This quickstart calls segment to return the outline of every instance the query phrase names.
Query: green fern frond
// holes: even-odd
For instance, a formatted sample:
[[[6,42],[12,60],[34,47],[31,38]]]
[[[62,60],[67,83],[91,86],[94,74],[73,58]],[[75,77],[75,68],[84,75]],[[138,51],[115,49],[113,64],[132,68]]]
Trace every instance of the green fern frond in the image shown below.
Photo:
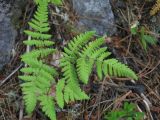
[[[99,38],[94,41],[90,42],[89,43],[90,37],[91,39],[94,34],[94,32],[86,32],[86,33],[79,36],[75,38],[70,42],[68,43],[67,47],[64,48],[64,51],[63,56],[60,61],[60,66],[62,69],[63,74],[63,78],[58,82],[57,89],[57,97],[57,101],[60,100],[60,102],[58,103],[61,108],[63,108],[64,104],[64,100],[67,104],[70,101],[86,99],[88,99],[88,97],[80,88],[79,81],[81,81],[86,84],[87,84],[90,76],[95,67],[99,78],[102,79],[104,74],[105,75],[115,76],[122,77],[128,77],[136,80],[138,79],[135,73],[129,68],[125,65],[119,62],[115,59],[107,59],[111,53],[107,51],[107,47],[101,47],[105,42],[104,38]]]
[[[55,83],[54,77],[58,74],[54,68],[48,65],[47,66],[46,60],[45,58],[49,55],[53,54],[55,50],[52,48],[47,48],[50,47],[55,43],[48,40],[51,38],[51,35],[46,33],[50,30],[50,29],[48,21],[48,2],[45,0],[39,0],[38,5],[37,11],[35,12],[34,17],[29,23],[29,25],[32,29],[32,31],[30,30],[26,30],[25,33],[32,38],[30,39],[32,40],[25,41],[23,42],[27,45],[31,46],[32,50],[29,52],[21,56],[21,60],[28,66],[20,70],[25,74],[18,77],[25,82],[21,84],[23,94],[23,98],[25,102],[26,110],[28,114],[31,114],[34,110],[38,102],[39,103],[40,102],[42,109],[48,117],[52,120],[56,120],[55,110],[53,97],[49,96],[48,93],[50,93],[50,90],[52,83]]]

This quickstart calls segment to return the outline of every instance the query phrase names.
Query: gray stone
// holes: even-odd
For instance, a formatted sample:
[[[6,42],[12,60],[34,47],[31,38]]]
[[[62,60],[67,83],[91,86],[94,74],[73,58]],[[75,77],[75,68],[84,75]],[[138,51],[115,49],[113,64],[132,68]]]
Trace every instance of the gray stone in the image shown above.
[[[11,57],[11,52],[14,47],[15,41],[17,35],[17,31],[16,31],[15,27],[12,22],[12,18],[16,19],[15,18],[15,16],[18,17],[20,17],[16,14],[20,12],[17,11],[17,12],[13,14],[13,7],[15,10],[14,6],[15,7],[13,2],[11,1],[13,0],[0,0],[0,70],[1,70],[3,66],[9,62]]]
[[[160,13],[157,14],[153,16],[152,17],[150,21],[151,21],[150,24],[151,27],[152,25],[152,31],[153,31],[158,34],[160,33]]]
[[[78,20],[75,25],[78,30],[80,31],[95,30],[99,35],[110,34],[108,35],[113,35],[116,31],[116,27],[114,25],[114,17],[109,0],[72,0],[73,6],[73,8],[77,14],[79,19]]]
[[[0,27],[1,25],[0,30],[0,69],[6,64],[9,62],[11,56],[11,52],[14,46],[15,39],[16,35],[16,31],[15,30],[11,24],[11,20],[5,16],[4,18],[3,16],[3,20],[0,23]],[[1,18],[1,14],[0,16]]]

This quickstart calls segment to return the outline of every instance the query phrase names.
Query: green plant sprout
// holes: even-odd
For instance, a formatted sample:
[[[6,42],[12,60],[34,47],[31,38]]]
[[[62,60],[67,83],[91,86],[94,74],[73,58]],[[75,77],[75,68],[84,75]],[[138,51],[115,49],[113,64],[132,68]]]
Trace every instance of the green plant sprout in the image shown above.
[[[147,33],[145,27],[141,26],[140,28],[139,26],[139,22],[134,22],[136,23],[132,25],[130,29],[131,30],[131,34],[135,36],[138,36],[140,38],[140,42],[144,50],[147,51],[148,45],[156,45],[157,41],[155,37],[152,35]]]
[[[122,109],[120,109],[113,111],[109,112],[105,117],[106,120],[143,120],[144,114],[143,112],[137,112],[136,109],[136,105],[132,103],[125,102]]]

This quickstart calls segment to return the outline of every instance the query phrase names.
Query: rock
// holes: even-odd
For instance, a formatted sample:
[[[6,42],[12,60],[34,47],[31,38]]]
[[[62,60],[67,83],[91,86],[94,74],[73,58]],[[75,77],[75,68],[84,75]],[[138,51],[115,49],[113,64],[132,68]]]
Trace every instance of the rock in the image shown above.
[[[151,30],[158,34],[160,33],[160,13],[159,13],[153,16],[152,17],[150,21],[150,23],[152,27],[153,30]]]
[[[73,6],[73,8],[77,14],[79,19],[78,18],[78,22],[76,22],[76,25],[75,25],[78,30],[82,32],[83,31],[91,30],[95,30],[99,35],[110,34],[108,35],[113,35],[116,31],[116,27],[114,25],[114,17],[109,0],[72,0]]]
[[[11,24],[11,20],[9,18],[5,17],[2,18],[4,18],[0,23],[0,27],[1,25],[0,30],[0,68],[1,70],[3,66],[9,62],[11,56],[11,52],[14,46],[15,39],[16,35],[16,31],[15,30]],[[0,16],[1,18],[1,14]]]
[[[12,54],[11,53],[12,49],[14,48],[15,40],[17,35],[17,31],[16,31],[15,27],[12,22],[12,21],[13,16],[15,20],[15,15],[18,19],[18,17],[17,13],[19,13],[17,10],[16,15],[12,13],[14,7],[15,7],[14,3],[12,3],[12,0],[0,0],[0,70],[1,70],[3,66],[9,62]]]

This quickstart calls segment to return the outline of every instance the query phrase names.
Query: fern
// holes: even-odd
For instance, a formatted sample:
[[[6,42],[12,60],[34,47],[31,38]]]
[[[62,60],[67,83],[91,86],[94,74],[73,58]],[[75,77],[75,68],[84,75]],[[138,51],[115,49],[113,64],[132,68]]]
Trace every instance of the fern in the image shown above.
[[[42,111],[44,111],[47,116],[52,120],[56,120],[55,108],[53,98],[50,94],[50,90],[52,83],[55,83],[54,77],[58,74],[57,73],[55,69],[48,65],[45,59],[48,55],[52,54],[55,50],[52,48],[48,48],[54,44],[55,43],[49,40],[50,38],[51,40],[51,35],[46,33],[50,30],[50,28],[48,22],[48,2],[50,1],[43,0],[42,0],[35,1],[38,3],[38,7],[36,13],[35,11],[34,18],[29,22],[29,26],[32,28],[32,32],[31,30],[26,30],[25,33],[29,36],[31,36],[31,40],[27,40],[23,42],[32,48],[33,48],[31,51],[21,56],[22,60],[26,65],[27,63],[27,67],[21,69],[21,72],[25,73],[23,74],[25,75],[19,76],[20,79],[24,81],[24,82],[25,83],[21,84],[22,90],[24,96],[23,98],[25,102],[26,108],[26,113],[31,114],[34,110],[38,102],[39,102],[42,107]]]
[[[150,10],[150,15],[154,15],[159,12],[157,11],[160,11],[160,0],[156,0],[156,2],[154,6],[153,5],[151,12]]]
[[[92,32],[87,32],[78,36],[68,43],[67,47],[64,48],[64,51],[63,56],[60,61],[60,66],[62,67],[63,77],[62,79],[58,81],[58,83],[56,87],[57,93],[56,99],[59,101],[58,104],[62,109],[64,105],[64,102],[68,103],[70,101],[86,99],[90,98],[80,89],[79,85],[80,87],[79,81],[81,81],[85,84],[87,84],[89,79],[90,75],[95,67],[99,78],[100,79],[104,78],[102,77],[108,75],[110,76],[127,77],[137,80],[138,79],[135,73],[129,68],[125,65],[119,62],[115,59],[106,59],[111,53],[107,51],[107,47],[100,47],[105,43],[104,38],[99,38],[94,41],[90,41],[94,34],[94,32],[90,31]]]
[[[115,59],[106,59],[111,53],[107,51],[107,47],[101,47],[105,43],[104,38],[99,38],[94,41],[90,41],[93,37],[95,33],[94,31],[87,32],[76,37],[68,43],[67,47],[64,48],[63,56],[60,60],[60,65],[62,72],[62,77],[58,82],[56,86],[56,93],[55,97],[50,94],[54,91],[51,91],[52,85],[55,85],[56,83],[54,79],[58,74],[55,69],[48,65],[47,64],[46,57],[51,54],[56,50],[50,47],[55,43],[50,41],[51,35],[47,33],[50,29],[48,21],[48,3],[50,2],[60,4],[59,0],[34,0],[37,4],[38,8],[34,15],[34,18],[29,22],[29,26],[33,29],[31,30],[26,30],[25,33],[32,38],[29,40],[25,40],[24,43],[32,48],[31,51],[21,56],[22,61],[28,66],[21,69],[24,75],[18,77],[25,82],[21,84],[23,94],[23,98],[25,102],[26,108],[26,112],[31,115],[35,108],[38,103],[40,103],[41,108],[44,113],[52,120],[56,120],[55,104],[55,100],[59,107],[63,108],[65,103],[69,103],[71,101],[89,99],[85,92],[81,88],[80,81],[85,84],[87,84],[91,73],[96,67],[97,74],[100,80],[101,79],[108,74],[110,76],[127,77],[135,79],[138,79],[134,72],[125,65],[119,62]]]

